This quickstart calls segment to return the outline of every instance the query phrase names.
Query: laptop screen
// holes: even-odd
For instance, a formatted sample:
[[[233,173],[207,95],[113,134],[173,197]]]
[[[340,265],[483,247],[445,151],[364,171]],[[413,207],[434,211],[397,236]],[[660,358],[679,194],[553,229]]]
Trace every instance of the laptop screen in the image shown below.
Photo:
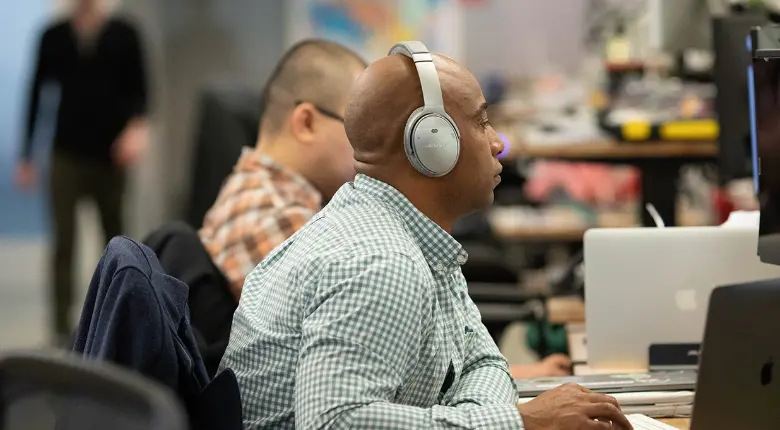
[[[753,58],[752,63],[752,78],[749,83],[751,90],[751,126],[754,130],[753,136],[755,148],[758,156],[757,164],[758,180],[758,194],[760,205],[760,214],[758,252],[762,262],[780,265],[780,59]]]

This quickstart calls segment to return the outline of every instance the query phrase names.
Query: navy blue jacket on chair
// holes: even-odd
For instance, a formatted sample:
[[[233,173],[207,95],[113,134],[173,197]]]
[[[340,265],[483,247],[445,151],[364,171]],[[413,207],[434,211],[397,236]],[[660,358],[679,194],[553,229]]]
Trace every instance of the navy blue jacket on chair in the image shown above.
[[[156,254],[165,272],[187,284],[189,288],[188,306],[190,313],[190,323],[209,376],[214,376],[217,372],[228,343],[232,324],[233,315],[237,306],[237,302],[229,290],[229,282],[215,265],[200,239],[196,230],[184,223],[175,221],[166,224],[153,232],[142,242]]]
[[[218,375],[219,383],[211,385],[190,326],[187,304],[188,288],[186,284],[168,275],[163,271],[155,254],[147,247],[125,237],[117,237],[110,241],[94,273],[84,305],[74,346],[74,350],[88,357],[110,361],[136,371],[168,386],[177,394],[190,413],[191,427],[199,429],[238,429],[233,422],[241,423],[241,408],[235,376],[229,373]],[[217,427],[211,427],[203,421],[219,420]]]

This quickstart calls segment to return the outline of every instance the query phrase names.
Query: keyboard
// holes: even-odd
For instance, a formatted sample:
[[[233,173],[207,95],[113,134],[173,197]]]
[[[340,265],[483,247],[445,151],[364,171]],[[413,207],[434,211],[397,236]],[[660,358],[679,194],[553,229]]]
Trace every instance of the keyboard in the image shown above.
[[[632,425],[635,430],[677,430],[676,428],[649,417],[645,415],[639,414],[630,414],[626,416],[627,418]]]

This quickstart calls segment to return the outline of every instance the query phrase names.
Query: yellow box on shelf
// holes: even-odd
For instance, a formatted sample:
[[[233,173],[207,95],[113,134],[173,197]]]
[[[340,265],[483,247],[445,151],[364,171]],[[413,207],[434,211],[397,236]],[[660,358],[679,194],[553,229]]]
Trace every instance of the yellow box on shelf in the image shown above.
[[[652,134],[652,124],[645,122],[627,122],[622,125],[621,132],[623,139],[629,141],[644,141],[649,140]]]
[[[624,123],[619,128],[612,131],[619,133],[616,137],[620,140],[631,142],[662,141],[712,141],[717,139],[719,134],[719,129],[718,122],[713,119],[703,119],[701,120],[694,120],[676,121],[659,124],[637,121]]]
[[[709,119],[707,120],[681,121],[666,123],[660,126],[659,132],[661,140],[714,140],[718,138],[719,134],[719,126],[716,120]]]

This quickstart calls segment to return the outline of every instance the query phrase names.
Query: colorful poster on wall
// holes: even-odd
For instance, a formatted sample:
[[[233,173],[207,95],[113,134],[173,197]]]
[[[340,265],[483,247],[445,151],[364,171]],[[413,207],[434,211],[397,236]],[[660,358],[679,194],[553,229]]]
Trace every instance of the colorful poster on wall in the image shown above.
[[[440,52],[457,59],[461,54],[461,5],[456,0],[288,0],[288,45],[307,37],[320,37],[336,41],[350,47],[370,61],[385,55],[394,42],[405,40],[422,40],[431,51]]]

